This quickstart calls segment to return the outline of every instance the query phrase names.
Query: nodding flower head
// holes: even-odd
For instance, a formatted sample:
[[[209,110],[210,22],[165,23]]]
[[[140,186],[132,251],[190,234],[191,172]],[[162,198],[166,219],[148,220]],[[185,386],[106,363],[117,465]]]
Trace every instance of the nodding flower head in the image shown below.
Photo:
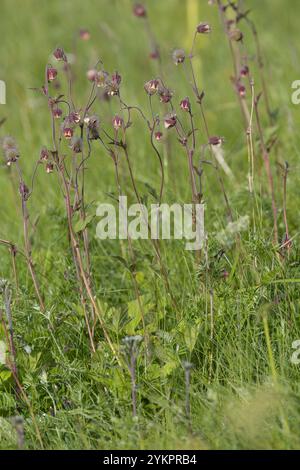
[[[15,141],[12,137],[8,136],[4,137],[4,138],[2,142],[2,146],[4,153],[4,154],[6,161],[7,166],[11,166],[11,164],[16,162],[17,161],[19,157],[19,153],[17,145]]]
[[[57,75],[57,69],[51,66],[48,66],[47,69],[47,78],[48,82],[50,82],[56,79]]]
[[[175,65],[182,64],[184,62],[185,58],[185,51],[182,49],[175,49],[172,54],[172,58],[175,64]]]
[[[190,102],[188,97],[187,97],[180,102],[180,106],[183,111],[190,112],[191,108]]]
[[[140,3],[136,3],[133,8],[133,12],[136,17],[140,17],[140,18],[148,16],[147,15],[146,9],[144,5]]]
[[[43,161],[47,161],[49,158],[49,152],[47,148],[45,147],[43,147],[40,152],[40,160]]]
[[[95,82],[97,78],[98,72],[98,71],[94,69],[90,69],[89,71],[88,69],[87,76],[88,80],[93,81],[91,82]]]
[[[117,132],[120,128],[122,128],[124,124],[123,118],[117,115],[113,117],[112,123],[114,128]]]
[[[83,41],[88,41],[90,38],[90,32],[86,29],[80,29],[79,34],[80,39],[85,40]]]
[[[168,103],[171,101],[173,94],[169,89],[162,86],[161,85],[158,89],[158,94],[160,98],[160,102],[164,103]]]
[[[246,95],[246,90],[245,86],[239,83],[237,85],[237,92],[240,96],[240,97],[244,98]]]
[[[164,127],[167,129],[171,128],[175,126],[177,122],[176,114],[172,113],[170,113],[164,117]]]
[[[71,148],[74,153],[81,153],[83,148],[83,143],[81,138],[79,137],[73,136],[71,140],[70,148]]]
[[[97,87],[106,87],[109,82],[109,75],[106,71],[102,70],[100,70],[97,74],[95,80],[95,84],[96,82]]]
[[[218,146],[218,147],[222,145],[224,142],[224,138],[219,136],[213,136],[209,138],[209,144],[213,146]]]
[[[65,53],[63,49],[59,47],[54,50],[53,55],[56,59],[56,60],[61,61],[67,62],[67,58]]]
[[[74,132],[72,128],[68,127],[64,127],[63,132],[64,137],[68,140],[70,140],[73,136]]]
[[[197,25],[196,31],[200,34],[206,34],[211,33],[212,30],[210,25],[207,23],[201,23]]]
[[[60,108],[56,107],[54,109],[53,107],[52,113],[53,117],[57,119],[61,118],[62,114],[62,110]]]
[[[244,65],[240,70],[240,75],[241,77],[245,77],[249,75],[249,67],[246,65]]]
[[[107,81],[106,90],[107,94],[110,96],[115,96],[119,94],[119,90],[122,78],[118,73],[119,72],[115,72],[111,77],[111,81]]]
[[[145,83],[144,88],[147,94],[150,96],[154,95],[158,90],[159,84],[160,84],[159,80],[155,79],[153,79]]]
[[[52,162],[48,162],[46,165],[46,173],[49,174],[53,172],[54,168],[54,166]]]
[[[99,135],[99,131],[100,123],[99,117],[95,115],[91,116],[90,115],[87,125],[89,132],[89,137],[91,140],[95,140],[98,139]]]
[[[227,34],[229,34],[229,38],[233,41],[234,41],[238,42],[243,40],[243,33],[238,29],[234,29]]]
[[[161,140],[163,136],[162,132],[158,131],[156,132],[155,133],[155,138],[157,141],[161,141]]]
[[[77,112],[71,112],[68,117],[67,119],[69,123],[74,124],[78,124],[80,122],[81,118],[79,113]]]

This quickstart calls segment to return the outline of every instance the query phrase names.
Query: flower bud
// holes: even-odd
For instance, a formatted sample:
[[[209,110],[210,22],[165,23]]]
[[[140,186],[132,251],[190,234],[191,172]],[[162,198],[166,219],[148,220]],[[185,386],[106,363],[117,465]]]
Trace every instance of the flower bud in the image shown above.
[[[29,190],[25,183],[23,182],[21,182],[19,186],[19,192],[22,198],[22,199],[26,201],[28,199],[29,195]]]
[[[133,12],[136,17],[140,17],[140,18],[148,16],[147,15],[147,14],[145,6],[139,3],[136,3],[133,8]]]
[[[79,137],[73,136],[71,140],[71,144],[70,147],[74,153],[81,153],[83,148],[83,143],[81,138]]]
[[[249,67],[246,65],[244,66],[240,69],[240,73],[241,77],[245,77],[249,75]]]
[[[123,127],[124,122],[122,118],[120,116],[116,115],[113,119],[112,122],[114,129],[118,131],[119,129]]]
[[[52,162],[48,162],[46,165],[46,170],[47,174],[49,174],[53,172],[54,168],[54,166]]]
[[[224,141],[224,138],[217,136],[213,136],[209,138],[209,144],[215,146],[221,146]]]
[[[157,91],[159,86],[159,80],[155,79],[153,79],[145,83],[144,88],[147,94],[150,96],[154,95]]]
[[[237,42],[242,41],[243,37],[243,33],[240,30],[236,29],[229,32],[229,38],[232,40]]]
[[[74,133],[72,128],[66,127],[63,130],[63,134],[66,139],[69,140],[73,137],[73,133]]]
[[[151,59],[155,60],[160,58],[160,54],[158,49],[153,49],[155,50],[151,51],[149,55],[150,59]]]
[[[166,115],[164,119],[164,127],[167,129],[174,127],[176,124],[177,123],[176,114],[171,113],[167,115]]]
[[[90,39],[90,32],[86,29],[80,29],[79,34],[79,35],[82,40],[86,41]]]
[[[54,118],[59,119],[62,115],[62,110],[59,108],[57,107],[52,110],[52,114]]]
[[[98,74],[97,70],[93,69],[89,69],[91,70],[88,70],[87,75],[88,80],[94,82],[96,81],[97,75]]]
[[[237,91],[240,96],[240,97],[244,98],[246,95],[246,89],[244,85],[238,84],[237,87]]]
[[[200,23],[197,27],[197,32],[200,34],[206,34],[211,33],[212,29],[211,31],[211,26],[207,23]]]
[[[47,148],[45,147],[43,147],[40,152],[40,160],[43,161],[47,161],[49,157],[49,153]]]
[[[47,78],[48,82],[54,81],[57,76],[57,69],[53,68],[55,67],[50,66],[48,67],[47,68]]]
[[[161,141],[161,140],[163,136],[162,132],[158,131],[156,132],[155,133],[155,138],[157,141]]]
[[[185,58],[185,51],[182,49],[175,49],[172,54],[172,58],[175,64],[175,65],[182,64],[184,62]]]
[[[67,62],[67,58],[65,53],[63,49],[61,48],[56,48],[53,53],[53,56],[57,59],[55,60]]]
[[[180,106],[183,111],[190,112],[191,108],[190,102],[188,97],[187,97],[180,102]]]

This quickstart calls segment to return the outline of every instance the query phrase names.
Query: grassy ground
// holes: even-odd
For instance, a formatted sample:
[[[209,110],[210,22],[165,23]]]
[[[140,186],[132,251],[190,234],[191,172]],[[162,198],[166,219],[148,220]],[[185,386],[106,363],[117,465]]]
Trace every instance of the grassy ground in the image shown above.
[[[289,228],[293,243],[289,256],[278,256],[278,245],[274,246],[271,201],[256,130],[254,136],[256,156],[254,196],[249,193],[247,180],[248,162],[246,138],[238,102],[230,81],[232,62],[216,6],[208,6],[205,0],[146,1],[153,30],[161,45],[163,73],[177,103],[191,92],[182,69],[174,66],[170,57],[173,47],[190,47],[196,24],[208,20],[214,31],[197,42],[195,65],[200,86],[206,93],[204,105],[211,134],[225,137],[226,160],[234,175],[233,180],[223,175],[234,221],[248,215],[250,225],[236,237],[223,238],[229,220],[215,172],[209,165],[205,169],[203,183],[208,244],[200,262],[177,241],[162,242],[162,253],[172,292],[178,306],[175,310],[148,242],[135,242],[137,280],[151,344],[150,360],[142,343],[137,365],[137,417],[132,419],[130,373],[115,361],[98,325],[95,332],[96,352],[91,355],[67,234],[66,218],[56,178],[40,170],[33,194],[28,203],[31,219],[30,231],[34,261],[46,304],[45,312],[41,313],[24,259],[17,255],[19,290],[15,286],[8,249],[0,245],[0,277],[9,281],[12,289],[12,310],[19,376],[27,399],[15,397],[13,377],[7,362],[8,353],[2,350],[0,369],[0,449],[17,448],[17,434],[11,417],[22,414],[25,428],[25,448],[72,449],[160,448],[165,449],[242,449],[257,448],[294,449],[300,446],[299,366],[291,364],[292,342],[300,338],[299,261],[299,139],[297,132],[300,115],[298,108],[290,102],[291,84],[300,74],[298,31],[299,2],[245,0],[258,29],[265,59],[265,71],[274,121],[271,127],[266,116],[262,114],[263,130],[266,139],[276,135],[278,140],[270,155],[278,210],[279,240],[284,236],[282,173],[277,163],[289,162],[287,209]],[[74,94],[78,107],[87,101],[90,88],[86,80],[86,71],[101,57],[108,71],[118,70],[122,77],[122,92],[125,101],[149,111],[143,84],[158,74],[157,62],[149,60],[149,47],[143,23],[132,15],[132,4],[129,0],[65,1],[28,0],[24,2],[1,0],[0,78],[7,84],[7,104],[0,107],[1,118],[6,117],[0,136],[13,135],[18,142],[25,179],[29,181],[41,147],[52,145],[49,111],[42,95],[31,89],[43,83],[44,69],[55,47],[61,44],[67,52],[72,50],[79,27],[88,28],[91,33],[89,42],[76,41],[77,60],[74,66],[76,77]],[[101,242],[95,238],[96,219],[89,224],[93,284],[115,347],[119,350],[126,335],[145,335],[130,274],[119,259],[122,247],[119,241]],[[140,123],[135,121],[129,135],[130,154],[140,193],[150,201],[149,185],[159,191],[159,166]],[[23,247],[23,236],[19,196],[4,163],[0,172],[0,237]],[[171,157],[164,156],[166,179],[164,202],[189,202],[191,198],[186,157],[174,134],[170,137]],[[108,193],[116,193],[113,163],[101,148],[95,146],[87,170],[86,201],[110,201]],[[241,25],[253,72],[258,93],[260,89],[253,39],[246,26]],[[191,420],[186,417],[184,360],[192,363],[190,394]],[[109,121],[117,108],[97,101],[94,111]],[[135,200],[127,171],[123,180],[128,195]],[[0,345],[6,343],[3,325],[0,329]]]

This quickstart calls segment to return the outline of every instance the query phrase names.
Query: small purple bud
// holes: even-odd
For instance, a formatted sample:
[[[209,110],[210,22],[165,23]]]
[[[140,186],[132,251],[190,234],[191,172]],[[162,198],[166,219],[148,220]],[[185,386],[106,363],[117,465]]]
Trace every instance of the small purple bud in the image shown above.
[[[241,77],[245,77],[249,75],[249,67],[246,65],[242,67],[240,71],[240,73]]]
[[[161,140],[163,136],[162,132],[158,131],[156,132],[155,133],[155,138],[157,141],[161,141]]]
[[[138,3],[136,4],[135,4],[133,8],[133,12],[136,17],[140,17],[140,18],[148,16],[147,15],[146,9],[143,4]]]
[[[190,102],[188,97],[187,97],[180,102],[180,106],[183,111],[190,112],[191,108]]]
[[[48,67],[47,68],[47,80],[50,82],[56,79],[57,75],[57,69],[53,68],[55,67],[50,66]]]
[[[206,34],[211,33],[212,30],[210,25],[207,23],[200,23],[197,27],[197,32],[200,34]]]
[[[167,129],[169,129],[175,126],[177,122],[176,115],[176,114],[171,113],[166,116],[165,115],[164,122],[164,127]]]
[[[62,110],[59,108],[57,107],[53,109],[52,112],[54,118],[59,119],[62,115]]]
[[[65,53],[63,49],[61,48],[56,48],[53,53],[53,56],[57,59],[55,60],[67,62],[67,58]]]
[[[116,115],[113,119],[112,122],[114,129],[118,131],[119,129],[123,127],[124,122],[122,118],[120,116]]]

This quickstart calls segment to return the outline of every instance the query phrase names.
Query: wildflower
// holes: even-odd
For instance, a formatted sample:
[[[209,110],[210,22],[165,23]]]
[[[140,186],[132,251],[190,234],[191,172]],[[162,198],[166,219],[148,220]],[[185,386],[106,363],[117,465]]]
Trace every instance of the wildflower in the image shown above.
[[[232,40],[237,42],[242,41],[243,37],[243,33],[238,29],[236,29],[229,32],[229,38]]]
[[[100,124],[99,117],[95,115],[94,115],[90,117],[87,125],[89,132],[89,138],[94,140],[98,139],[99,135],[99,128]]]
[[[155,79],[153,79],[145,83],[144,88],[147,94],[150,96],[154,95],[157,91],[159,86],[159,80]]]
[[[68,122],[71,123],[78,124],[80,122],[81,118],[79,113],[77,112],[71,112],[67,118]]]
[[[97,70],[93,69],[89,69],[91,70],[88,70],[87,75],[88,80],[94,82],[96,81],[97,75],[98,74]]]
[[[53,109],[52,112],[53,117],[57,119],[61,117],[62,115],[62,110],[59,108],[57,107]]]
[[[237,91],[240,96],[240,97],[244,98],[246,95],[246,89],[244,85],[238,84],[237,85]]]
[[[110,82],[108,82],[106,90],[108,95],[113,96],[115,96],[119,94],[119,89],[121,82],[122,79],[118,72],[115,72],[112,76]]]
[[[40,160],[43,161],[47,161],[49,157],[49,153],[47,148],[45,147],[43,147],[40,152]]]
[[[241,77],[245,77],[249,75],[249,67],[246,65],[242,67],[240,71],[240,75]]]
[[[171,113],[166,116],[165,115],[164,122],[164,127],[167,129],[174,127],[176,124],[177,123],[176,114]]]
[[[155,133],[155,138],[157,141],[161,141],[161,140],[163,136],[162,132],[158,131],[156,132]]]
[[[2,143],[2,147],[4,151],[4,152],[10,149],[16,149],[17,147],[17,145],[14,139],[10,136],[6,136],[5,138],[4,136]]]
[[[158,49],[157,48],[155,49],[152,51],[151,51],[149,55],[150,59],[151,59],[155,60],[160,58],[160,54]]]
[[[53,55],[58,61],[62,61],[67,62],[67,58],[65,53],[63,49],[58,47],[54,50]]]
[[[10,148],[5,152],[6,162],[7,166],[11,166],[11,164],[16,162],[18,160],[19,156],[17,151],[18,150],[14,148]]]
[[[95,82],[97,86],[98,87],[102,87],[106,86],[108,81],[109,75],[106,71],[102,70],[98,72],[97,71],[96,79],[95,77]]]
[[[82,152],[83,144],[82,139],[79,137],[73,136],[71,140],[71,143],[70,147],[74,153],[80,153]]]
[[[113,119],[112,122],[114,129],[118,131],[119,129],[123,127],[124,122],[122,118],[120,116],[116,115]]]
[[[217,136],[213,136],[209,138],[209,144],[215,146],[221,146],[224,141],[224,138],[222,137]]]
[[[47,174],[49,174],[53,172],[54,168],[54,166],[52,162],[48,162],[46,166],[46,170]]]
[[[82,40],[86,41],[90,39],[90,32],[86,29],[80,29],[79,34],[79,35]]]
[[[63,134],[66,139],[69,140],[73,137],[73,129],[69,127],[65,127],[63,130]]]
[[[182,64],[184,62],[185,58],[185,51],[182,49],[175,49],[172,54],[172,58],[175,64],[175,65]]]
[[[54,81],[57,76],[57,69],[53,68],[55,67],[50,66],[48,67],[47,68],[47,78],[48,82]]]
[[[173,94],[170,90],[164,87],[159,87],[158,89],[158,93],[160,98],[160,102],[164,103],[168,103],[171,101]]]
[[[211,33],[212,30],[210,25],[207,23],[200,23],[197,27],[197,32],[201,34],[206,34]]]
[[[188,97],[187,97],[181,101],[180,104],[181,109],[185,111],[190,112],[191,108],[190,102]]]
[[[146,9],[145,6],[139,3],[138,3],[134,5],[133,10],[134,15],[138,17],[146,17],[147,15]]]

